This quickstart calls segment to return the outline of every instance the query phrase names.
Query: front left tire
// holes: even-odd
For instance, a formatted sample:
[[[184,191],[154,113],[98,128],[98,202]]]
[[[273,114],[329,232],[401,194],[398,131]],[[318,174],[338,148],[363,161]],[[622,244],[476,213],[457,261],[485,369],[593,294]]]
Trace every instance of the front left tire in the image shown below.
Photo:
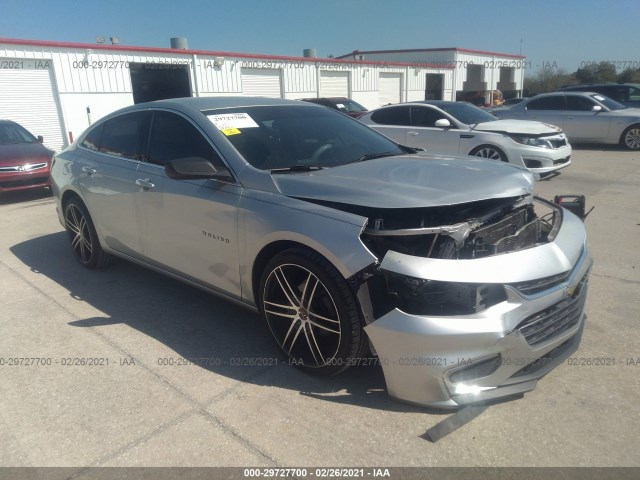
[[[508,158],[504,152],[498,148],[491,145],[484,145],[477,147],[471,151],[469,155],[483,158],[491,160],[496,160],[506,162],[508,162]]]
[[[84,204],[77,197],[71,199],[65,204],[64,211],[65,226],[70,242],[73,253],[77,260],[85,267],[91,269],[95,269],[104,267],[112,263],[113,257],[105,252],[101,248],[95,228],[91,218]]]
[[[366,349],[368,341],[363,330],[356,300],[345,280],[332,264],[315,252],[301,248],[294,248],[276,255],[267,265],[262,275],[259,290],[259,305],[277,346],[289,357],[289,362],[307,373],[324,376],[336,374],[355,364],[357,359]]]

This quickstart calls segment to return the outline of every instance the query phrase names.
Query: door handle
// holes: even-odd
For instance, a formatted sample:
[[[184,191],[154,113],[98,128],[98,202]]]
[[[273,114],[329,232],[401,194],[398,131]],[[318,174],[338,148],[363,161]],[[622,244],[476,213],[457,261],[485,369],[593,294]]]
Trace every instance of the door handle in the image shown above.
[[[148,177],[147,179],[138,179],[135,181],[136,185],[141,187],[144,189],[151,189],[155,187],[155,184],[149,181]]]
[[[407,132],[409,134],[407,135],[415,136],[419,135],[419,132],[411,131]]]
[[[84,165],[81,169],[83,173],[85,173],[89,176],[90,176],[96,173],[97,170],[91,167],[85,166]]]

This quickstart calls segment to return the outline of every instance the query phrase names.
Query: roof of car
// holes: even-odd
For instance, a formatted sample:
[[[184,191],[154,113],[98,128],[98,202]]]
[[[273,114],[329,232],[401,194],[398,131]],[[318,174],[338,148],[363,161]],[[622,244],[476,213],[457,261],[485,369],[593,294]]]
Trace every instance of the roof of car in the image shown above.
[[[621,82],[617,83],[613,82],[606,82],[604,83],[589,83],[577,85],[568,85],[563,87],[559,90],[565,90],[582,89],[590,87],[600,87],[621,86],[629,86],[640,87],[640,84],[636,83],[631,83]]]
[[[598,95],[602,95],[598,92],[586,91],[566,91],[562,90],[564,91],[560,91],[545,93],[538,94],[533,97],[530,97],[530,99],[536,99],[541,97],[556,96],[570,94],[576,96],[583,96]]]
[[[143,104],[138,104],[138,106],[156,107],[167,106],[165,107],[176,106],[181,106],[194,108],[200,110],[204,110],[220,108],[227,108],[249,106],[258,106],[301,105],[299,101],[276,98],[242,96],[222,96],[218,97],[189,97],[160,100]]]

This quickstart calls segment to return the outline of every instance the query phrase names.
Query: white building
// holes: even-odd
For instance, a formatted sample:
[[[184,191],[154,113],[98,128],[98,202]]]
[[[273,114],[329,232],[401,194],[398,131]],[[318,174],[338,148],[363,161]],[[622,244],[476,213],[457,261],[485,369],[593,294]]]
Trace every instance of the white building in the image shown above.
[[[386,104],[430,98],[455,99],[456,91],[484,90],[494,85],[493,72],[487,81],[485,63],[491,59],[512,59],[500,54],[483,55],[460,49],[452,49],[393,52],[355,52],[347,58],[333,59],[276,56],[181,49],[23,40],[0,38],[0,117],[18,121],[35,135],[43,135],[47,146],[56,150],[67,145],[93,122],[116,109],[136,103],[164,98],[189,96],[252,95],[295,99],[313,97],[346,96],[371,109]],[[514,90],[521,90],[521,84],[517,72],[511,71],[501,82]],[[472,61],[482,67],[479,76],[470,69],[460,70],[458,63]],[[502,66],[490,70],[503,74]],[[425,53],[437,51],[443,54],[432,56]]]
[[[445,95],[443,99],[468,100],[475,100],[481,97],[481,103],[493,104],[494,91],[499,90],[505,99],[521,96],[523,85],[524,70],[529,64],[524,56],[459,48],[434,48],[426,49],[355,51],[336,58],[384,62],[399,62],[420,67],[425,64],[438,64],[452,67],[450,80],[451,84],[447,83],[447,79],[430,72],[426,74],[425,92],[430,99],[438,99],[438,92],[442,91],[441,84],[445,83]]]

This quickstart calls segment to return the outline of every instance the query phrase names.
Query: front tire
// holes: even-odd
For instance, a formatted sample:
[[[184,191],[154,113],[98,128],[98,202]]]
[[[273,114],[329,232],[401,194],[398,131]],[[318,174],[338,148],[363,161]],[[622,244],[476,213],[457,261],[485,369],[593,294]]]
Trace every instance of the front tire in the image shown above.
[[[640,124],[636,124],[629,127],[624,131],[621,137],[621,144],[625,147],[630,150],[640,150]]]
[[[89,213],[83,203],[77,198],[73,198],[65,204],[64,211],[65,225],[69,238],[73,252],[77,260],[85,267],[91,269],[101,268],[110,264],[113,258],[101,248],[97,234]]]
[[[367,341],[363,329],[356,301],[344,278],[325,258],[314,252],[299,247],[279,253],[267,265],[261,277],[259,305],[276,344],[289,357],[290,362],[305,372],[324,376],[337,374],[353,364]]]
[[[498,148],[490,145],[484,145],[477,147],[469,153],[471,156],[475,156],[483,158],[490,160],[497,160],[505,162],[508,162],[508,158],[504,152]]]

